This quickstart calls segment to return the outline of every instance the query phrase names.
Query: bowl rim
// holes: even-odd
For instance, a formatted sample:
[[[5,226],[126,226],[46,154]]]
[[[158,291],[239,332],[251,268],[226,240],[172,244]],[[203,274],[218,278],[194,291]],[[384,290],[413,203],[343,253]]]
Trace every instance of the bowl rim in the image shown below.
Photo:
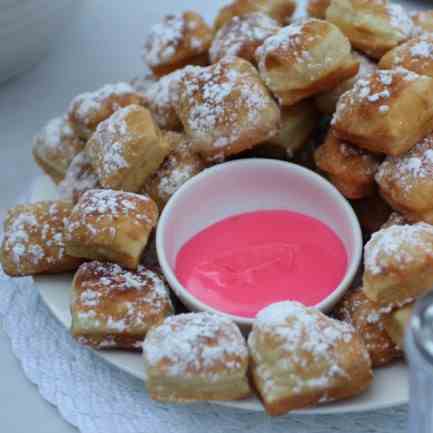
[[[165,233],[171,213],[177,202],[189,189],[210,176],[213,176],[223,170],[228,166],[243,166],[258,164],[281,167],[294,171],[297,175],[309,178],[322,186],[335,202],[339,202],[348,218],[354,238],[354,245],[352,259],[348,264],[345,275],[338,286],[324,299],[313,307],[325,312],[329,311],[349,288],[359,268],[362,256],[363,246],[361,227],[354,211],[344,196],[326,179],[312,170],[291,162],[266,158],[249,158],[226,162],[207,168],[183,184],[169,199],[162,212],[156,230],[156,246],[159,263],[162,271],[170,287],[179,298],[190,306],[193,310],[214,313],[230,318],[243,328],[251,327],[255,319],[235,315],[218,310],[198,299],[187,290],[178,280],[168,261],[164,248]]]

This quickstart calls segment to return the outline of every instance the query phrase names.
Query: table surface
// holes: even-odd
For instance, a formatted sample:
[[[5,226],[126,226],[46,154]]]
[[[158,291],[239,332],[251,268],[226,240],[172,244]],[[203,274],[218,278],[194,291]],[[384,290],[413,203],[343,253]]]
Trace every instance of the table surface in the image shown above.
[[[122,2],[93,1],[75,0],[77,5],[76,12],[61,35],[55,35],[56,46],[42,62],[27,73],[0,85],[0,170],[2,177],[0,188],[0,216],[17,201],[31,181],[39,172],[31,157],[31,142],[33,134],[49,119],[64,112],[71,98],[78,93],[97,88],[106,83],[129,79],[142,73],[144,69],[140,51],[142,42],[150,24],[155,23],[162,14],[182,10],[187,3],[188,8],[199,10],[209,21],[220,4],[228,2],[223,0],[189,0],[185,2],[174,0],[159,0],[155,2],[146,0],[126,0]],[[41,398],[36,387],[26,379],[17,360],[13,356],[8,339],[0,328],[0,369],[2,376],[0,391],[0,430],[9,433],[66,433],[77,431],[60,417],[56,409]]]

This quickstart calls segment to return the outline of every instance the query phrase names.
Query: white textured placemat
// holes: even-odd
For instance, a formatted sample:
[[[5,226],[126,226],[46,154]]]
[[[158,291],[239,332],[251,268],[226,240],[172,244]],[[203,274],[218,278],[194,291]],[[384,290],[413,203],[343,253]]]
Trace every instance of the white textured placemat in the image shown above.
[[[359,433],[400,433],[406,430],[407,407],[357,414],[349,414],[342,416],[290,416],[272,419],[261,413],[241,411],[209,404],[202,404],[181,406],[163,405],[151,401],[144,390],[142,382],[108,365],[91,351],[76,344],[65,329],[50,313],[43,303],[31,278],[9,279],[0,268],[0,321],[11,340],[13,351],[21,363],[26,376],[38,386],[42,396],[57,407],[64,418],[85,433],[233,433],[237,432],[260,433]]]

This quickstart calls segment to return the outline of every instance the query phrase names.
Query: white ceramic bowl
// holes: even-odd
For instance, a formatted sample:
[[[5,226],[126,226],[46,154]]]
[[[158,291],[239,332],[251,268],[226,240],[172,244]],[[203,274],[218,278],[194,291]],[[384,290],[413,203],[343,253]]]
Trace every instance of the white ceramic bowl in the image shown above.
[[[221,313],[196,298],[181,285],[175,275],[174,269],[176,257],[183,244],[204,228],[227,217],[244,212],[265,209],[285,209],[299,212],[319,219],[333,229],[343,242],[348,256],[348,266],[344,277],[339,286],[325,299],[316,306],[323,311],[328,311],[340,298],[352,282],[360,263],[362,252],[362,238],[359,223],[351,207],[342,195],[324,178],[309,170],[297,165],[281,161],[266,159],[244,159],[217,165],[204,171],[187,182],[170,199],[163,211],[157,229],[156,241],[158,256],[162,270],[171,287],[184,304],[193,311],[208,311]],[[252,319],[226,314],[244,328],[248,328],[252,323]]]
[[[19,73],[24,71],[39,61],[57,39],[59,34],[64,30],[65,22],[71,17],[72,9],[78,0],[0,0],[0,82],[4,81]]]

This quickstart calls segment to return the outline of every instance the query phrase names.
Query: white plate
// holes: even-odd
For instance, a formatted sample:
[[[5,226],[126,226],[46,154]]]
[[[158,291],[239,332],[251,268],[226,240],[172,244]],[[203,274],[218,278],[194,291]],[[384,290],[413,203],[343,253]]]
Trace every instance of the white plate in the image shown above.
[[[350,412],[358,412],[386,408],[403,404],[408,402],[408,369],[402,361],[391,366],[375,370],[375,376],[373,384],[367,392],[358,397],[348,400],[325,405],[310,409],[296,412],[296,414],[340,414]],[[69,309],[70,293],[72,274],[50,275],[35,277],[35,282],[45,303],[54,315],[65,327],[69,328],[71,319]],[[141,355],[133,353],[108,351],[106,352],[95,352],[101,357],[114,366],[144,381],[145,375]],[[48,178],[42,177],[36,180],[32,186],[31,202],[56,198],[56,192],[54,186]],[[219,404],[246,410],[263,411],[262,406],[256,398],[250,398],[244,401],[216,402]]]

